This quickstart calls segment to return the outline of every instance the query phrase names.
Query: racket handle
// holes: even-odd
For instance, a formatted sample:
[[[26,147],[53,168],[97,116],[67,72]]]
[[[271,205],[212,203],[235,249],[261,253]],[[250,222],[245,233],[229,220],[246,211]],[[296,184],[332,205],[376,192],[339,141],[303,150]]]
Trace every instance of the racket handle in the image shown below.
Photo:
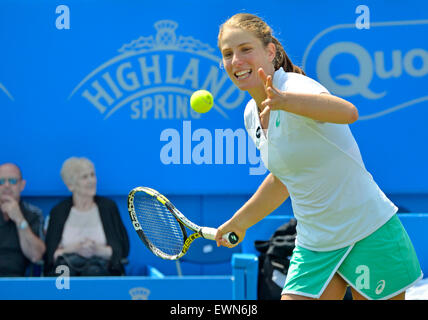
[[[234,232],[230,232],[226,234],[221,237],[226,240],[231,244],[236,244],[239,240],[239,238]]]
[[[215,236],[217,232],[217,229],[213,228],[205,227],[203,227],[200,232],[204,238],[211,240],[215,240]],[[229,233],[223,235],[222,238],[229,242],[231,245],[235,244],[239,241],[239,237],[233,232],[229,232]]]

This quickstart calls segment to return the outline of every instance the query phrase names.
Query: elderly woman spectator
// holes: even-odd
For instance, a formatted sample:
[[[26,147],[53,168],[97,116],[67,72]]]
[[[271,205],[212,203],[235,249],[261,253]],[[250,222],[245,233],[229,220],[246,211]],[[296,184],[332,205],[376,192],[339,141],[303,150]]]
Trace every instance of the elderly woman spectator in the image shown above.
[[[121,275],[125,273],[121,261],[129,255],[129,241],[127,233],[120,216],[119,211],[115,202],[107,198],[96,195],[96,188],[97,180],[93,163],[86,158],[71,157],[64,162],[61,171],[61,176],[65,184],[72,194],[72,196],[62,201],[51,210],[46,235],[45,275],[56,275],[55,268],[59,265],[67,265],[70,269],[70,276]]]

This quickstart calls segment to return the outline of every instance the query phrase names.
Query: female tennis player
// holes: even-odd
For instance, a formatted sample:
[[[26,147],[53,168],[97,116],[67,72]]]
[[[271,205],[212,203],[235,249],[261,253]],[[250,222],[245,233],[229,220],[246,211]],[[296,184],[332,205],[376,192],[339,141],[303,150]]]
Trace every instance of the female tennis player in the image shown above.
[[[234,231],[242,242],[247,229],[267,216],[290,196],[297,223],[296,246],[294,250],[281,299],[343,299],[347,286],[350,285],[354,299],[404,299],[406,290],[422,277],[422,272],[412,244],[396,213],[398,209],[383,193],[365,167],[358,146],[347,124],[357,121],[358,111],[352,103],[330,94],[321,84],[306,76],[303,71],[292,63],[266,23],[255,15],[241,13],[233,16],[220,27],[218,42],[223,64],[230,78],[239,89],[247,91],[251,96],[244,113],[245,127],[259,150],[265,165],[270,172],[253,196],[226,222],[219,229],[216,236],[217,245],[230,246],[221,238],[223,234]]]

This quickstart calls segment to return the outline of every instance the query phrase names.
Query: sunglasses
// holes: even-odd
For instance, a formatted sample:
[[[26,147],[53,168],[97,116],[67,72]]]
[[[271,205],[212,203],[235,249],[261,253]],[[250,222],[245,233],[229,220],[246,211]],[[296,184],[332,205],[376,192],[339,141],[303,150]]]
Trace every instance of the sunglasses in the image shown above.
[[[15,185],[21,180],[18,178],[0,178],[0,185],[4,185],[6,182],[7,181],[8,181],[10,185]]]

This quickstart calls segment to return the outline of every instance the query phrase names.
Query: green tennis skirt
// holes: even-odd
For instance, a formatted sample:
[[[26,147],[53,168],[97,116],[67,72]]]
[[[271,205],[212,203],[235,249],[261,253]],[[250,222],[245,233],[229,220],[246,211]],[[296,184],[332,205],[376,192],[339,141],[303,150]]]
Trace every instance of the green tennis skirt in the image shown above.
[[[423,276],[417,256],[408,235],[396,213],[390,220],[372,234],[352,245],[336,250],[324,252],[313,251],[297,246],[295,248],[290,263],[285,285],[282,294],[293,294],[315,298],[319,298],[336,272],[353,288],[367,299],[389,299],[399,294],[416,283]]]

